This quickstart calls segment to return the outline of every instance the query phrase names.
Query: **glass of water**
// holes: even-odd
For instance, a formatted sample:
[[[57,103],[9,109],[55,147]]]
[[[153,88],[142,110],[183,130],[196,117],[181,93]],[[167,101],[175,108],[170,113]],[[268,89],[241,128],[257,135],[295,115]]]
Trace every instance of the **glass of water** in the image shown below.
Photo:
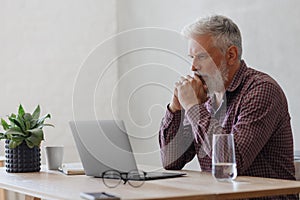
[[[213,136],[212,163],[212,173],[215,178],[219,181],[231,181],[236,178],[237,174],[235,155],[234,138],[233,134],[214,134]]]

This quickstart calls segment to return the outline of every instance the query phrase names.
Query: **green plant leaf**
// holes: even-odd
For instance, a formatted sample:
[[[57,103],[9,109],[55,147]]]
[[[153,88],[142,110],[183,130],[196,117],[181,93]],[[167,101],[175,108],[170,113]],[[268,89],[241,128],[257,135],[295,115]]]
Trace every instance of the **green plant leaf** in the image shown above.
[[[18,114],[19,116],[23,116],[25,113],[23,106],[20,104],[18,110]]]
[[[39,128],[35,128],[35,129],[28,130],[29,133],[30,131],[31,135],[30,137],[27,137],[30,138],[32,136],[33,136],[37,137],[40,141],[45,139],[44,138],[43,130]]]
[[[15,124],[11,119],[16,119],[16,115],[13,113],[9,116],[7,116],[10,122],[12,128],[13,126],[14,128]]]
[[[22,129],[22,125],[20,123],[16,118],[8,117],[8,118],[12,125],[12,127],[20,127],[18,128]]]
[[[6,139],[5,134],[4,133],[0,133],[0,141],[2,139]]]
[[[29,148],[33,148],[34,146],[34,145],[31,141],[27,140],[25,140],[26,143]]]
[[[11,140],[10,139],[9,148],[15,148],[23,142],[23,140],[21,141],[17,141]]]
[[[33,118],[30,123],[30,129],[36,128],[37,126],[37,122],[38,120]]]
[[[33,136],[33,135],[25,139],[25,141],[28,141],[26,142],[29,147],[32,148],[33,146],[38,146],[40,145],[41,141],[40,139],[35,136]],[[28,145],[29,143],[30,145]],[[33,145],[32,147],[31,145],[32,145]]]
[[[41,124],[35,128],[40,128],[40,129],[46,126],[56,127],[54,125],[50,124]]]
[[[17,147],[17,143],[14,141],[10,140],[9,144],[9,148],[16,148]]]
[[[40,115],[40,106],[38,105],[32,114],[33,119],[34,119],[38,120]]]
[[[24,125],[25,123],[26,130],[30,129],[31,125],[31,121],[33,118],[31,114],[30,113],[26,113],[23,115],[24,121]]]
[[[1,123],[3,127],[4,130],[6,130],[10,128],[10,126],[2,117],[1,119]]]
[[[19,124],[22,131],[25,132],[26,131],[26,127],[25,126],[23,117],[22,117],[18,115],[16,120],[17,120]]]
[[[31,114],[29,113],[25,113],[23,116],[24,121],[31,121],[33,118]]]
[[[12,136],[11,140],[18,142],[18,143],[24,141],[25,137],[17,135],[13,136]]]
[[[10,128],[10,129],[6,131],[5,135],[7,135],[9,137],[18,135],[20,136],[24,136],[24,137],[28,136],[26,133],[22,132],[22,130],[18,127],[14,127]]]
[[[52,117],[50,116],[52,115],[48,114],[44,116],[39,119],[37,123],[38,125],[38,126],[44,123],[45,119],[50,118]]]
[[[29,121],[25,121],[25,124],[26,130],[30,129],[30,125],[31,126]]]
[[[39,146],[41,142],[44,138],[43,136],[44,136],[42,129],[37,129],[39,128],[34,129],[28,131],[32,133],[31,136],[28,137],[24,140],[29,141],[29,143],[34,145],[35,146]]]

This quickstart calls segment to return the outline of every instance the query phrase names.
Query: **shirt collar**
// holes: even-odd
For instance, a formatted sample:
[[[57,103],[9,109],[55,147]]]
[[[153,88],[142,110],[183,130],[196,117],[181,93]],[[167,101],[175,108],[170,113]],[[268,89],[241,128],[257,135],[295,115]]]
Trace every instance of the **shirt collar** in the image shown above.
[[[235,74],[233,79],[226,91],[232,92],[236,90],[239,85],[240,85],[243,78],[243,74],[246,72],[247,68],[247,66],[245,62],[243,61],[245,60],[241,60],[241,64],[239,69],[238,70]]]

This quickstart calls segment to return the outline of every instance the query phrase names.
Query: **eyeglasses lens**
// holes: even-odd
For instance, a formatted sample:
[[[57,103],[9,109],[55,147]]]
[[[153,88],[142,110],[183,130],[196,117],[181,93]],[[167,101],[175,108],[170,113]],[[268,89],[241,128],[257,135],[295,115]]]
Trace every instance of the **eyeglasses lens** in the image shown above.
[[[119,185],[121,181],[121,177],[119,172],[115,171],[106,171],[103,175],[102,180],[103,178],[103,183],[108,187],[113,188]]]
[[[133,170],[129,172],[127,176],[128,182],[131,186],[135,187],[139,187],[144,184],[145,178],[145,173],[143,171],[137,170]]]

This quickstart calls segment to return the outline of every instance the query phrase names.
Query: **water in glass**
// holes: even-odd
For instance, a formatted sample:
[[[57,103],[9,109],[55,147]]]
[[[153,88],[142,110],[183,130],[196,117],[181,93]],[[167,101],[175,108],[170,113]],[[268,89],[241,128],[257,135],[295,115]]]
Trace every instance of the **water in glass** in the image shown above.
[[[213,137],[212,158],[212,175],[219,181],[231,181],[237,177],[237,171],[235,157],[234,139],[233,134],[214,134]]]
[[[232,180],[236,178],[237,174],[236,164],[234,163],[217,163],[213,165],[213,175],[217,180],[224,181]]]

